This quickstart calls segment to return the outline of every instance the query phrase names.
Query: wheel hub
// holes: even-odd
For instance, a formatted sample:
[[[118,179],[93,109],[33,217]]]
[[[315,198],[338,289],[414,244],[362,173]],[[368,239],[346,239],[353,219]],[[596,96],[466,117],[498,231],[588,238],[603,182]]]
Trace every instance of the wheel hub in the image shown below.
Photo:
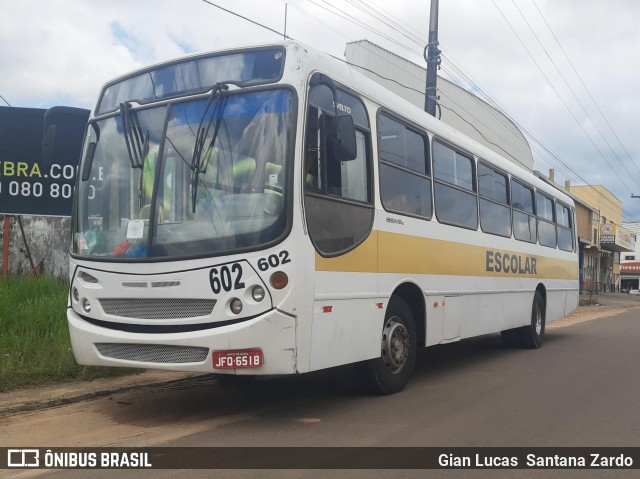
[[[404,368],[409,354],[410,347],[409,334],[405,326],[394,317],[389,319],[386,323],[383,331],[382,346],[382,355],[384,363],[388,370],[393,373],[398,373]]]
[[[535,312],[535,330],[537,335],[541,335],[542,331],[542,313],[539,307],[536,307]]]

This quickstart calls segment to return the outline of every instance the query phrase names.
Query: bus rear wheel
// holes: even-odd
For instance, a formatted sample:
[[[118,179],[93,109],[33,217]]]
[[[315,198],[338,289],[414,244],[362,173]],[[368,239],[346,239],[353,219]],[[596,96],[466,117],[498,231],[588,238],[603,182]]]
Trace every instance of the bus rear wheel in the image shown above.
[[[402,298],[393,295],[389,302],[385,316],[382,333],[381,344],[381,356],[362,363],[361,372],[363,380],[367,389],[376,394],[385,395],[392,394],[403,390],[409,380],[414,368],[417,349],[414,319],[410,308]]]
[[[509,347],[518,347],[532,349],[540,348],[543,342],[546,322],[545,319],[545,303],[541,293],[536,291],[532,306],[531,321],[529,325],[523,327],[502,331],[501,335],[504,344]]]

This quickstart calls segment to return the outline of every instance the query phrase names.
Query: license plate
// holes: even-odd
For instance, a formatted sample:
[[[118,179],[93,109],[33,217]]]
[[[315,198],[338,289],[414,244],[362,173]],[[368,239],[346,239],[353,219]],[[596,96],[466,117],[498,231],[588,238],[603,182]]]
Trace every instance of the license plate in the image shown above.
[[[213,368],[218,369],[229,369],[252,368],[258,368],[263,366],[263,354],[261,349],[255,348],[256,349],[221,351],[213,351]]]

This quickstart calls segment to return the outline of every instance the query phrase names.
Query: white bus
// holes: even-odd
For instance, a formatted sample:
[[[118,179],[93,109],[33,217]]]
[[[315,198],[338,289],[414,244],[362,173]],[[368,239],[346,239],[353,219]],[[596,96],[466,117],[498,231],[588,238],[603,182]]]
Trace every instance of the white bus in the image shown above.
[[[501,331],[506,344],[535,348],[542,344],[546,322],[563,317],[578,305],[578,261],[574,207],[571,198],[357,73],[345,63],[295,42],[191,56],[140,70],[107,83],[90,118],[80,164],[73,211],[68,322],[75,357],[80,364],[246,375],[273,375],[303,373],[357,362],[363,379],[376,393],[388,394],[402,390],[410,378],[418,348]]]

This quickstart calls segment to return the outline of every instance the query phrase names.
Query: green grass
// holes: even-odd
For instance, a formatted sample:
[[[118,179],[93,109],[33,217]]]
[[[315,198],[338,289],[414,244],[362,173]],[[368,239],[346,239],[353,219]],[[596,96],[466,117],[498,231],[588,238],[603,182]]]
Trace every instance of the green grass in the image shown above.
[[[50,276],[0,278],[0,392],[25,386],[75,380],[86,380],[101,377],[129,374],[137,371],[129,369],[91,367],[81,366],[76,363],[72,353],[66,319],[66,314],[68,287],[67,283]]]

